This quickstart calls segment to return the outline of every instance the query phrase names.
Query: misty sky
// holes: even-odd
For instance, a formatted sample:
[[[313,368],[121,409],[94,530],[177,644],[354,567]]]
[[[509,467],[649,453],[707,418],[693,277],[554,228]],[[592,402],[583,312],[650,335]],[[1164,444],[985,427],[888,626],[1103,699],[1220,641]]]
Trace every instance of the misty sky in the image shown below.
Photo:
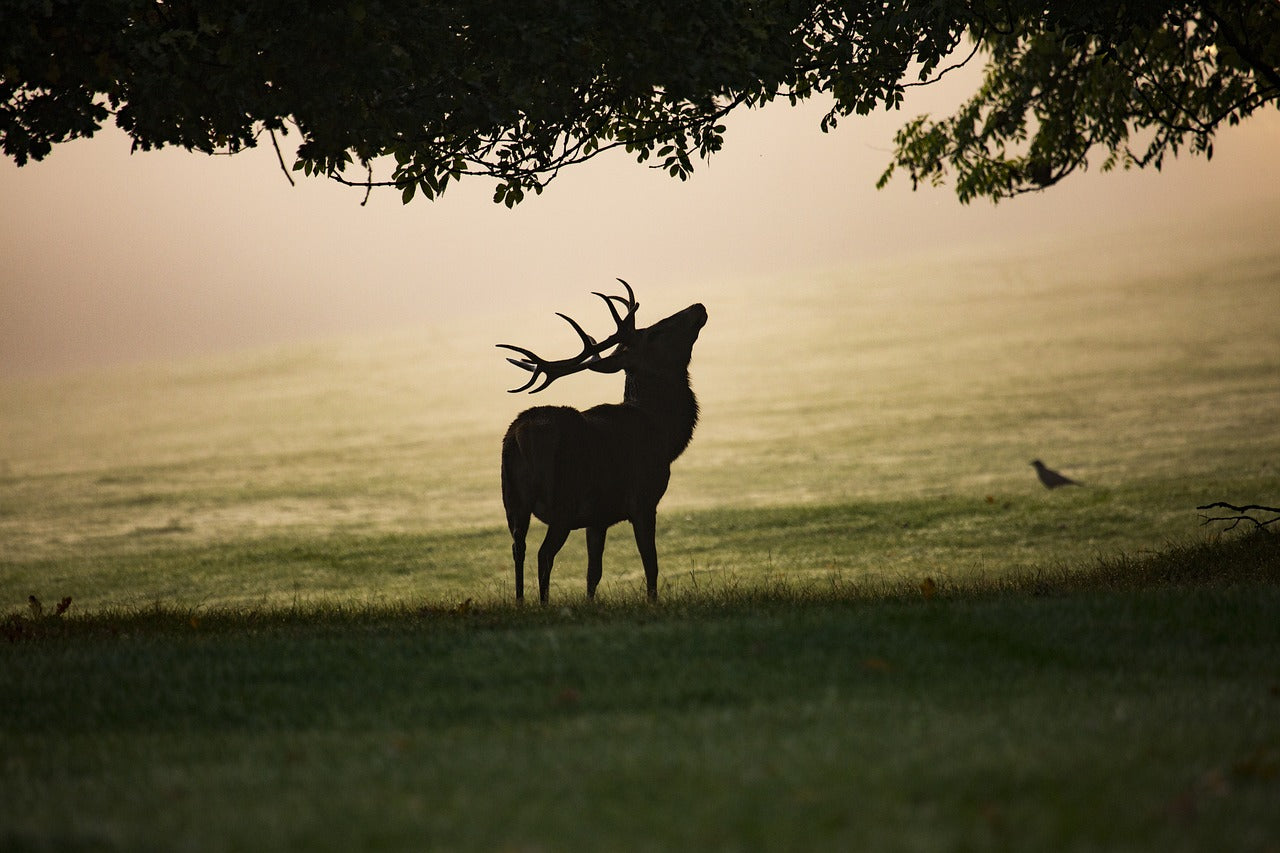
[[[639,165],[619,150],[567,171],[542,194],[511,210],[491,204],[492,182],[466,179],[438,201],[401,205],[396,191],[377,192],[364,208],[360,192],[314,178],[289,187],[269,147],[233,157],[209,157],[178,150],[129,155],[129,140],[114,129],[55,149],[46,161],[21,168],[0,162],[0,377],[40,374],[133,360],[155,360],[396,326],[437,324],[498,309],[547,311],[620,275],[647,291],[697,298],[698,283],[765,276],[775,280],[875,260],[969,247],[996,253],[1061,235],[1123,230],[1138,224],[1250,215],[1249,209],[1280,211],[1280,117],[1274,109],[1218,136],[1213,162],[1185,155],[1156,172],[1088,172],[1044,193],[1000,203],[958,204],[950,187],[913,192],[901,179],[882,192],[874,189],[898,125],[919,112],[945,110],[974,83],[972,78],[914,92],[902,112],[846,119],[833,134],[820,133],[821,102],[792,108],[783,103],[730,115],[725,148],[685,184]]]

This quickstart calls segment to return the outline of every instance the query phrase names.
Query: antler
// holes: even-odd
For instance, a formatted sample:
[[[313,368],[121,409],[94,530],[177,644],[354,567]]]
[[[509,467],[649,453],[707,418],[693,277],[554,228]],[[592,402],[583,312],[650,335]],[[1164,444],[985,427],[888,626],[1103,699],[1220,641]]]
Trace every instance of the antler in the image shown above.
[[[541,378],[545,378],[541,385],[532,389],[531,393],[536,393],[548,387],[555,379],[587,369],[597,369],[606,359],[601,359],[601,353],[633,336],[635,332],[635,315],[639,306],[632,289],[627,282],[619,278],[627,293],[627,297],[592,292],[604,300],[617,327],[615,332],[603,341],[597,342],[583,330],[579,324],[566,314],[555,312],[570,324],[583,342],[583,351],[575,357],[551,361],[546,360],[527,349],[509,344],[496,344],[500,348],[505,348],[521,354],[524,358],[507,358],[509,362],[532,374],[528,382],[519,388],[510,389],[509,393],[519,393],[529,389]],[[615,300],[625,308],[625,315],[620,315],[614,304]]]

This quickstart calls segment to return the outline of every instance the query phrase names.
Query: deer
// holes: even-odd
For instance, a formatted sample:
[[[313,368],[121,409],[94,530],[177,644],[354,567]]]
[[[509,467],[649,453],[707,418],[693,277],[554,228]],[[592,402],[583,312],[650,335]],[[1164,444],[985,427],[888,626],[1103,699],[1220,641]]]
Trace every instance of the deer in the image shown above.
[[[539,393],[557,379],[584,371],[626,374],[623,401],[580,410],[566,406],[537,406],[521,412],[511,423],[502,441],[501,490],[512,547],[516,599],[523,604],[526,539],[532,515],[547,526],[537,557],[539,600],[546,605],[554,560],[573,530],[585,528],[587,549],[586,597],[594,601],[601,575],[607,529],[620,522],[629,520],[644,569],[648,601],[657,602],[658,560],[655,540],[657,507],[668,487],[671,466],[690,443],[700,413],[688,372],[694,344],[708,317],[704,305],[694,304],[645,328],[636,328],[638,303],[631,285],[619,278],[627,296],[593,292],[605,302],[616,327],[614,332],[597,343],[571,316],[557,312],[575,331],[583,344],[580,354],[559,360],[545,360],[527,349],[509,344],[497,344],[522,356],[506,360],[531,374],[527,383],[509,393]]]

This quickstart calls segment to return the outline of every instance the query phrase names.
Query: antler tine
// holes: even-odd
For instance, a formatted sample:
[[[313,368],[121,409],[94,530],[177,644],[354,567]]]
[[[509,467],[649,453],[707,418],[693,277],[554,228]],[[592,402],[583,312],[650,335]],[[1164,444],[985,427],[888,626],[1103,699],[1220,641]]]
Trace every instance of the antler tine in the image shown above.
[[[532,370],[532,374],[528,382],[518,388],[512,389],[508,389],[508,393],[520,393],[528,389],[537,382],[540,377],[540,372],[535,368],[531,368],[513,359],[508,359],[508,361],[523,368]]]
[[[524,360],[520,360],[509,358],[507,360],[512,363],[527,369],[533,369],[531,365],[536,363],[542,361],[538,356],[529,350],[513,345],[501,343],[494,346],[507,349],[517,352],[526,357]]]
[[[593,294],[599,297],[604,301],[610,312],[617,326],[621,328],[624,322],[623,318],[619,314],[614,306],[613,300],[617,299],[621,301],[621,297],[613,296],[598,292],[593,292]]]
[[[628,295],[627,304],[634,309],[638,309],[638,304],[635,298],[634,292],[628,282],[620,278],[616,279],[623,285],[627,292]]]
[[[532,374],[528,382],[519,388],[510,389],[509,393],[518,393],[528,390],[533,394],[543,390],[559,377],[589,369],[600,371],[601,353],[614,346],[629,340],[635,333],[635,314],[639,306],[632,289],[626,281],[618,279],[627,291],[627,297],[594,292],[604,300],[616,324],[616,331],[604,340],[598,342],[591,336],[571,317],[563,313],[555,313],[571,325],[583,344],[582,352],[575,356],[553,361],[549,361],[524,348],[508,344],[497,344],[496,347],[508,349],[520,354],[523,358],[507,358],[510,363]],[[615,301],[626,307],[626,315],[621,315],[615,306]],[[542,383],[533,388],[541,378]]]
[[[543,374],[544,379],[543,383],[539,386],[530,390],[530,393],[537,393],[545,389],[556,377],[547,372]],[[522,391],[532,385],[538,377],[536,371],[535,374],[528,384],[517,390]]]
[[[620,332],[628,323],[633,323],[635,314],[638,309],[639,305],[635,298],[634,292],[629,284],[624,279],[616,279],[623,285],[627,292],[627,297],[606,294],[599,292],[593,292],[593,295],[599,296],[606,304]],[[620,315],[614,305],[615,300],[628,308],[626,318]]]
[[[528,389],[538,381],[540,374],[535,368],[528,382],[524,385],[515,389],[508,389],[508,393],[520,393]],[[551,381],[549,380],[540,387],[530,392],[535,393],[545,387]]]
[[[500,348],[505,348],[524,355],[525,359],[507,358],[508,362],[531,373],[529,381],[521,387],[514,389],[509,389],[507,393],[520,393],[528,389],[538,381],[542,372],[543,360],[531,351],[514,345],[506,344],[496,344]]]
[[[518,393],[528,390],[533,394],[543,390],[559,377],[582,371],[599,359],[600,351],[613,344],[607,342],[603,348],[575,321],[567,315],[557,312],[557,314],[568,322],[579,336],[583,344],[582,352],[572,357],[553,361],[549,361],[522,347],[508,344],[496,344],[497,347],[511,350],[525,357],[521,359],[507,358],[508,362],[533,374],[526,384],[516,389],[509,389],[509,393]],[[537,388],[533,387],[540,379],[545,380]]]
[[[598,356],[598,352],[593,351],[597,346],[596,340],[586,333],[580,325],[571,317],[563,313],[556,312],[558,317],[559,316],[568,322],[578,334],[584,345],[584,355]]]

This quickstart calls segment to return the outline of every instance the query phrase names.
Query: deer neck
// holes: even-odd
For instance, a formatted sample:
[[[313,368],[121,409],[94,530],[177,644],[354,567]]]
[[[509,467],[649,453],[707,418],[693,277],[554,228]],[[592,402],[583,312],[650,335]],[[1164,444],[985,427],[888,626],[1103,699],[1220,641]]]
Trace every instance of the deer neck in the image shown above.
[[[662,430],[668,446],[668,456],[672,461],[681,454],[690,442],[698,419],[698,404],[686,372],[681,376],[654,375],[627,371],[623,403],[640,409],[653,418]]]

